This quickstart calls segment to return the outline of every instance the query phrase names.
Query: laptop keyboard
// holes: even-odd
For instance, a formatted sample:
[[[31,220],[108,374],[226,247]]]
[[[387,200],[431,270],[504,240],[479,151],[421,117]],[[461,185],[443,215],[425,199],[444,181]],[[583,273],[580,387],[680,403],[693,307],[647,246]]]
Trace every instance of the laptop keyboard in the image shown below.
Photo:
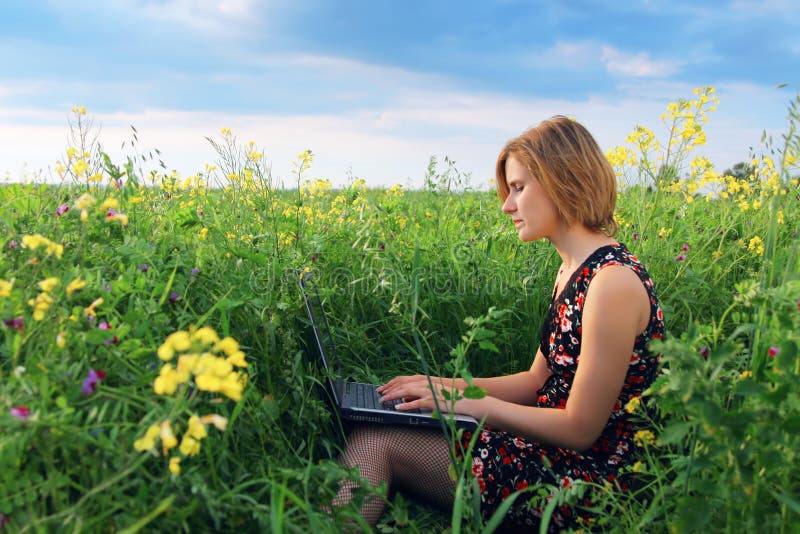
[[[395,410],[397,405],[403,402],[401,398],[383,402],[380,401],[380,396],[377,391],[378,386],[370,384],[350,382],[345,382],[345,398],[349,397],[354,406],[372,409],[378,409]],[[412,410],[411,412],[418,412],[418,410]]]

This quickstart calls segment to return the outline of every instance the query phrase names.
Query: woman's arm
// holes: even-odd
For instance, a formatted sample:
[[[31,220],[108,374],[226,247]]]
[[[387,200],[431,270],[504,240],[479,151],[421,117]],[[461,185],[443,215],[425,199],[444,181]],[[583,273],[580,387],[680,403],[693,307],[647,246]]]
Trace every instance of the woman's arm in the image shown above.
[[[606,424],[621,390],[628,368],[635,338],[647,326],[650,310],[648,295],[637,275],[625,266],[608,266],[596,274],[587,292],[583,314],[582,344],[579,362],[568,400],[564,409],[524,406],[493,395],[478,399],[460,399],[455,406],[455,412],[471,415],[479,420],[485,416],[488,424],[548,444],[584,451],[596,441]],[[396,396],[417,399],[399,405],[397,409],[432,408],[433,404],[430,390],[425,387],[406,391],[401,386]]]
[[[486,390],[488,395],[512,403],[524,405],[530,405],[535,402],[537,392],[543,385],[550,373],[540,349],[538,350],[530,369],[515,374],[486,378],[473,378],[473,384]],[[400,392],[413,388],[428,388],[428,378],[424,375],[395,377],[377,390],[386,401],[401,397],[412,397]],[[446,389],[455,389],[462,390],[467,387],[466,381],[460,378],[431,377],[431,382]]]

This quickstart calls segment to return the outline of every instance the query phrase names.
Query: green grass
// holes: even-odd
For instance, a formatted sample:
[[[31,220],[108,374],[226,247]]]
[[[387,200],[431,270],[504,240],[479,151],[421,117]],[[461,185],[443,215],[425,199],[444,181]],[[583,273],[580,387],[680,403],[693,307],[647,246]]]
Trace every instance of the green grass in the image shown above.
[[[335,463],[340,432],[318,392],[319,376],[304,353],[305,319],[295,272],[309,268],[316,273],[346,365],[356,379],[381,380],[421,369],[411,339],[417,334],[436,373],[461,372],[451,353],[469,328],[463,319],[484,317],[492,307],[507,311],[491,321],[491,340],[499,351],[469,346],[466,364],[473,375],[508,373],[530,367],[558,259],[548,243],[520,244],[492,192],[439,192],[432,178],[430,191],[369,190],[359,181],[337,191],[305,179],[312,157],[305,153],[298,162],[295,189],[278,188],[258,154],[223,133],[219,165],[185,186],[175,175],[142,174],[134,157],[119,169],[88,146],[87,170],[66,161],[66,185],[11,184],[0,187],[0,282],[0,313],[6,324],[0,327],[0,511],[10,532],[181,530],[335,531],[358,518],[356,505],[336,511],[332,521],[322,510],[347,472]],[[601,491],[595,528],[620,531],[794,531],[800,523],[798,450],[800,443],[798,228],[800,199],[795,168],[797,115],[792,107],[785,146],[777,148],[777,191],[764,158],[748,192],[710,200],[686,192],[696,173],[684,181],[654,184],[642,159],[627,169],[639,179],[619,195],[620,238],[641,258],[656,282],[667,322],[663,377],[652,387],[641,416],[650,419],[658,437],[629,478],[637,489],[627,496]],[[247,381],[240,400],[200,389],[192,378],[172,395],[156,395],[153,384],[164,364],[156,352],[171,333],[204,326],[237,340],[247,357]],[[466,476],[461,519],[406,498],[395,499],[378,527],[385,532],[478,531]],[[191,415],[223,415],[229,423],[223,432],[208,424],[197,455],[133,448],[149,427],[168,420],[180,443]],[[23,237],[37,234],[64,248],[60,259],[54,248],[23,246]],[[90,368],[106,373],[92,394],[80,393]],[[101,204],[112,197],[129,224],[109,220]],[[44,292],[53,300],[36,321],[33,303]],[[77,199],[86,192],[94,197],[83,221]],[[181,457],[179,476],[168,470],[169,457]],[[47,292],[37,284],[52,276],[59,282]],[[86,285],[68,296],[66,287],[77,278]],[[758,209],[743,209],[743,201],[762,203]],[[85,313],[99,297],[93,320]],[[208,187],[215,176],[223,187]]]

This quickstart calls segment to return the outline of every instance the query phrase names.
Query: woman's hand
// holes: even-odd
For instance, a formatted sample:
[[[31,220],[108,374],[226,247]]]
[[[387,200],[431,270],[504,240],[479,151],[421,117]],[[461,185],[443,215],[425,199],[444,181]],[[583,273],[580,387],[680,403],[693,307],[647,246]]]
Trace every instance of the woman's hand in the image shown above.
[[[429,378],[425,375],[415,375],[411,376],[400,376],[391,380],[386,384],[378,388],[378,393],[382,395],[382,402],[397,399],[404,400],[401,404],[395,405],[398,410],[426,409],[433,410],[437,408],[433,393],[430,386],[432,382],[436,392],[438,407],[442,412],[450,411],[453,396],[460,398],[463,396],[461,380],[455,379],[446,379],[433,376]]]

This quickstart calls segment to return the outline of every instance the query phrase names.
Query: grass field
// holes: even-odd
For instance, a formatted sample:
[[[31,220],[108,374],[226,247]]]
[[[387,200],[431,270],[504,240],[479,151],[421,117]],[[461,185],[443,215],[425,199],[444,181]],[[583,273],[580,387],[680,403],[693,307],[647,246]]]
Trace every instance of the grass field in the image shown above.
[[[319,376],[303,350],[306,325],[296,273],[315,272],[347,368],[355,378],[378,381],[420,369],[412,337],[418,334],[435,373],[485,375],[513,372],[529,367],[558,261],[548,243],[520,244],[494,193],[469,190],[454,169],[431,166],[424,190],[368,189],[362,180],[334,190],[325,180],[311,180],[313,153],[299,154],[291,184],[277,184],[259,149],[224,129],[213,141],[220,160],[194,177],[141,170],[150,155],[134,154],[124,162],[113,162],[88,141],[92,124],[78,107],[70,125],[73,141],[58,162],[62,185],[6,184],[0,188],[0,530],[12,532],[261,531],[336,531],[358,518],[356,503],[329,516],[321,511],[347,473],[334,462],[340,432],[318,392]],[[619,238],[641,258],[655,280],[666,316],[668,338],[655,348],[664,353],[664,372],[641,405],[628,407],[651,422],[653,433],[639,436],[646,453],[626,476],[637,489],[622,497],[609,487],[601,491],[592,530],[666,532],[795,532],[800,524],[800,285],[797,230],[800,217],[798,102],[790,104],[785,136],[769,140],[730,176],[701,157],[705,122],[715,103],[713,89],[704,88],[666,108],[663,137],[638,127],[621,147],[607,153],[624,183],[618,201]],[[480,531],[492,528],[475,515],[469,474],[461,465],[460,498],[452,515],[399,496],[392,502],[378,527],[383,532]],[[586,489],[578,484],[566,489],[543,488],[535,497],[566,503]]]

